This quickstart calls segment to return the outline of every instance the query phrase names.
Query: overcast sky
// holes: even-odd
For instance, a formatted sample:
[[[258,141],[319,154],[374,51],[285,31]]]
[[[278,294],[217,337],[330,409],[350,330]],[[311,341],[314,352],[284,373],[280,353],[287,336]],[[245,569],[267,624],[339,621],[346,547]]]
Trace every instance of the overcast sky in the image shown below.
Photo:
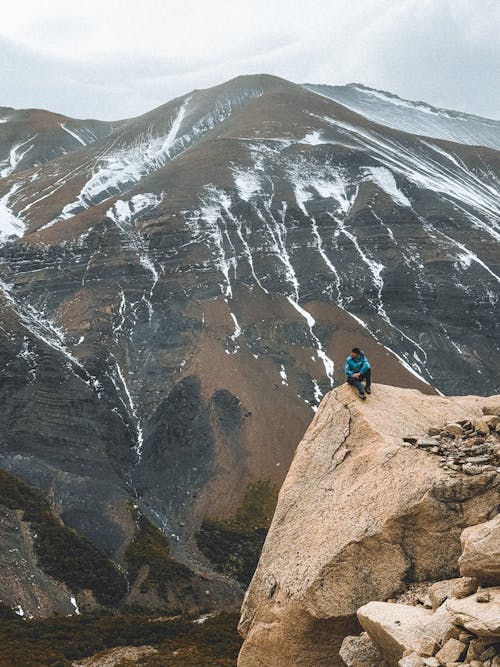
[[[0,106],[41,107],[78,117],[122,118],[140,114],[192,89],[212,86],[240,74],[264,72],[281,76],[293,81],[335,84],[358,82],[408,98],[500,119],[500,0],[203,0],[83,0],[18,0],[2,3],[0,27]]]

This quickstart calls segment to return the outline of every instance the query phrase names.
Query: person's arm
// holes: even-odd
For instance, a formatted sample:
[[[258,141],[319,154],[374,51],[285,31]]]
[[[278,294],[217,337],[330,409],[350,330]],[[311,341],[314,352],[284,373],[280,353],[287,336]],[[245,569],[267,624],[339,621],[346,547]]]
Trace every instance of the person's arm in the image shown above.
[[[350,359],[349,356],[346,360],[345,365],[345,372],[348,377],[350,377],[353,373],[354,371],[351,369],[350,364]]]

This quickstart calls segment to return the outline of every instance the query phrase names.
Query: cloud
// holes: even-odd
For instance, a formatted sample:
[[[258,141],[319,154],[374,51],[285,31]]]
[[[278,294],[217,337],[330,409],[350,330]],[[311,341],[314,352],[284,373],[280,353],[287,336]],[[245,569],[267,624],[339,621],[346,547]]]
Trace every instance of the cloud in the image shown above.
[[[192,89],[211,86],[243,73],[268,72],[297,82],[344,83],[356,81],[429,103],[494,117],[500,117],[500,90],[495,80],[500,67],[500,43],[495,32],[500,20],[500,3],[487,0],[357,0],[346,3],[335,0],[310,0],[307,4],[296,0],[214,0],[210,3],[188,0],[181,3],[164,0],[145,0],[139,5],[131,0],[87,0],[83,5],[54,0],[47,4],[26,0],[3,7],[0,29],[0,105],[42,107],[79,117],[122,118],[142,113]]]

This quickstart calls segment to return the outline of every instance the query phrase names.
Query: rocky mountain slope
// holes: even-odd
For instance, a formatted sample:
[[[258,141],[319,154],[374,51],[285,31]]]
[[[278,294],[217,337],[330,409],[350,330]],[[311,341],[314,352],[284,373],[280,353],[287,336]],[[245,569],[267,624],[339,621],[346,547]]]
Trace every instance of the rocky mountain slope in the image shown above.
[[[11,174],[42,165],[49,161],[97,141],[113,132],[122,123],[113,123],[95,120],[80,120],[38,109],[27,109],[19,110],[0,106],[0,177],[4,178]]]
[[[435,582],[457,576],[462,534],[465,546],[460,562],[462,575],[480,576],[483,586],[499,585],[494,542],[488,531],[467,528],[491,519],[497,515],[500,453],[500,396],[487,401],[478,396],[430,397],[415,391],[376,384],[368,401],[360,402],[351,388],[345,385],[328,394],[303,439],[279,495],[278,504],[257,569],[243,605],[240,628],[245,639],[238,663],[241,667],[268,664],[274,667],[342,665],[339,649],[350,667],[383,664],[395,667],[407,648],[432,658],[454,634],[448,631],[455,622],[470,630],[473,624],[447,620],[447,632],[440,636],[442,612],[435,618],[421,606],[403,613],[396,602],[418,601]],[[428,431],[438,432],[464,450],[465,463],[474,463],[475,467],[451,469],[436,443],[430,444]],[[385,656],[375,659],[365,640],[353,640],[361,624]],[[417,644],[425,635],[424,616],[436,632],[431,648]],[[405,662],[401,665],[447,665],[455,662],[444,658],[437,662]],[[497,627],[500,618],[496,604],[484,608],[485,618],[496,614]],[[482,459],[473,448],[486,443],[491,453]],[[465,655],[470,638],[462,645],[456,659]],[[488,434],[484,434],[484,412],[488,413]],[[462,598],[476,592],[463,588]],[[499,643],[500,630],[490,633]],[[465,617],[456,605],[454,615]],[[483,443],[471,442],[471,438],[481,438]],[[476,635],[491,636],[480,631]]]
[[[321,95],[278,78],[263,75],[238,78],[208,90],[196,90],[142,116],[113,124],[72,120],[46,113],[2,110],[0,128],[2,175],[0,182],[0,465],[48,494],[57,516],[125,568],[124,554],[134,535],[134,506],[167,537],[174,557],[190,567],[202,590],[207,577],[213,582],[213,599],[237,599],[242,587],[227,572],[247,572],[260,547],[267,517],[251,518],[256,507],[271,504],[321,396],[343,379],[343,359],[354,342],[366,349],[380,381],[425,391],[492,393],[499,384],[500,349],[495,331],[499,313],[499,153],[491,148],[426,138],[378,124]],[[216,533],[223,544],[235,543],[230,567],[202,549]]]

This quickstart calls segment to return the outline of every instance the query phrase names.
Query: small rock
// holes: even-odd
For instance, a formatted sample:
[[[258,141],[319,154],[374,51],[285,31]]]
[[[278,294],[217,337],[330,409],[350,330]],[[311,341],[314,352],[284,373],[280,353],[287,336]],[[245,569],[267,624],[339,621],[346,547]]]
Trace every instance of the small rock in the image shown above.
[[[423,658],[423,665],[425,665],[425,667],[440,667],[441,664],[437,658],[433,657]]]
[[[427,431],[427,434],[430,436],[435,436],[439,435],[441,431],[439,428],[433,427],[429,427]]]
[[[465,654],[467,650],[466,644],[454,638],[449,638],[435,656],[438,661],[438,664],[443,665],[459,661]]]
[[[472,476],[481,474],[483,472],[483,468],[477,465],[474,465],[470,463],[466,463],[462,468],[465,473]]]
[[[446,433],[454,437],[461,436],[463,432],[462,426],[460,424],[456,423],[449,423],[451,424],[447,424],[444,428],[445,433]],[[488,433],[489,431],[489,427],[487,431]]]
[[[474,425],[476,432],[480,435],[485,435],[489,434],[489,426],[487,422],[483,419],[479,418],[480,419],[475,420]]]
[[[491,646],[483,652],[480,657],[480,660],[484,662],[485,661],[496,656],[496,648],[493,646]]]
[[[470,640],[474,638],[474,635],[466,631],[461,631],[459,634],[458,639],[464,643],[467,644],[471,641]]]
[[[459,598],[464,598],[469,596],[473,594],[477,591],[479,584],[478,580],[474,577],[463,577],[456,580],[452,587],[451,592],[452,597]]]
[[[446,599],[452,595],[452,591],[454,584],[460,580],[460,578],[455,578],[436,582],[429,587],[428,594],[433,608],[438,609]]]
[[[434,655],[439,649],[441,645],[429,631],[428,635],[427,632],[418,642],[414,647],[419,654],[424,657],[429,657]]]
[[[431,438],[419,438],[416,442],[416,446],[420,448],[429,448],[434,447],[438,445],[438,443],[435,439]]]
[[[487,590],[483,590],[476,595],[475,600],[476,602],[481,603],[486,603],[490,601],[490,595],[488,591]]]
[[[482,411],[484,415],[493,415],[500,416],[500,403],[494,402],[496,403],[485,404],[487,405],[483,406]]]
[[[373,643],[367,633],[363,633],[359,636],[348,636],[344,638],[339,654],[343,661],[347,667],[375,667],[383,664],[383,658],[379,650]]]
[[[478,445],[471,447],[470,453],[471,452],[474,456],[478,455],[477,456],[490,453],[490,445],[486,443]]]
[[[476,436],[468,438],[463,442],[464,445],[473,447],[479,445],[483,444],[485,442],[485,438],[481,436]]]
[[[483,419],[488,425],[491,430],[495,430],[496,426],[500,423],[500,416],[494,415],[484,415]]]
[[[403,437],[403,441],[407,443],[415,445],[417,442],[419,438],[419,436],[405,436],[407,437]]]
[[[470,641],[467,652],[466,659],[469,663],[473,660],[479,660],[481,654],[485,648],[481,639],[475,638]]]
[[[467,458],[467,463],[469,463],[473,465],[480,465],[484,463],[488,463],[490,460],[491,456],[488,454],[480,456],[468,457]]]
[[[423,599],[422,603],[425,609],[432,609],[433,607],[433,605],[429,595],[426,595]]]
[[[398,667],[424,667],[425,664],[421,656],[419,656],[417,652],[413,652],[408,655],[403,657],[398,663]]]

